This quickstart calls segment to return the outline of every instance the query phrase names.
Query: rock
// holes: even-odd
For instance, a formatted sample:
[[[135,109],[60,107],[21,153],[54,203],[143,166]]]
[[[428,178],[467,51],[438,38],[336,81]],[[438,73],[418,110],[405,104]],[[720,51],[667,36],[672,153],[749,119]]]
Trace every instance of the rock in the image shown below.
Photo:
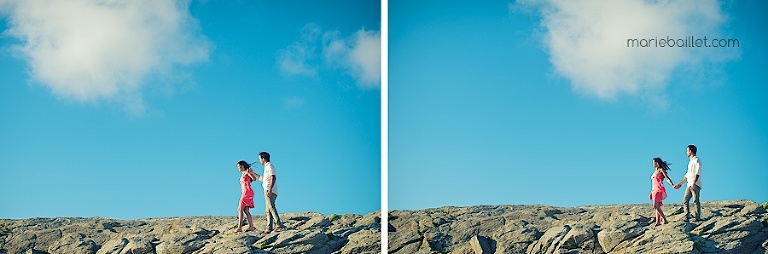
[[[689,236],[688,224],[681,222],[671,222],[668,224],[656,227],[652,226],[644,226],[647,228],[642,235],[638,236],[627,241],[622,242],[615,247],[623,252],[638,253],[690,253],[697,250],[693,247],[698,240],[695,239],[696,236]]]
[[[140,254],[153,253],[155,250],[152,242],[156,239],[152,238],[146,238],[138,236],[133,236],[128,242],[125,246],[120,253],[123,254]]]
[[[313,213],[280,214],[288,228],[280,232],[263,235],[258,231],[233,234],[237,221],[237,217],[211,216],[145,219],[137,220],[117,220],[106,218],[60,218],[50,219],[38,218],[19,220],[0,219],[0,254],[11,253],[112,253],[116,254],[129,253],[257,253],[379,253],[381,246],[381,237],[379,212],[366,215],[355,215],[351,214],[331,216]],[[253,216],[254,226],[258,229],[264,229],[266,219],[262,216]]]
[[[103,244],[101,248],[97,251],[97,254],[113,254],[122,253],[122,251],[129,242],[128,239],[124,238],[119,238],[121,239],[114,239],[110,240]]]
[[[100,246],[97,244],[92,239],[88,239],[85,235],[80,233],[74,234],[68,233],[58,240],[50,247],[47,250],[47,252],[52,253],[71,253],[75,254],[96,253]]]
[[[640,227],[637,221],[610,221],[601,225],[602,231],[597,234],[600,243],[604,252],[609,253],[614,251],[615,247],[626,240],[642,235],[646,229],[645,227]]]
[[[472,237],[469,242],[475,254],[490,254],[494,253],[494,247],[493,249],[491,240],[486,237],[477,235],[477,236]]]
[[[528,253],[553,253],[558,250],[565,235],[570,231],[571,227],[567,225],[553,227],[547,230],[541,238],[528,248]]]
[[[704,221],[692,223],[679,222],[681,215],[674,213],[682,208],[680,204],[665,205],[663,209],[668,214],[669,224],[654,227],[651,218],[654,213],[650,204],[570,207],[555,207],[539,205],[523,206],[486,206],[434,208],[416,211],[390,211],[388,223],[395,229],[389,232],[389,253],[483,253],[482,249],[477,248],[481,240],[476,236],[484,236],[493,243],[493,253],[765,253],[768,245],[768,214],[763,206],[747,200],[702,202],[702,213]]]
[[[703,222],[691,231],[691,233],[701,237],[699,242],[706,243],[703,246],[705,251],[725,251],[742,253],[762,248],[763,239],[768,239],[768,228],[764,222],[759,218],[753,215],[746,215],[743,219],[734,220],[734,218],[724,217],[715,217]]]
[[[342,254],[369,253],[380,253],[381,249],[380,240],[381,232],[373,229],[366,229],[350,234],[347,238],[349,241],[349,243],[343,246],[340,250]]]
[[[739,213],[739,215],[744,215],[761,214],[766,212],[766,211],[763,205],[755,203],[751,203],[753,204],[748,204],[744,206],[744,207]]]
[[[301,224],[296,228],[303,229],[307,229],[315,227],[325,227],[330,225],[331,223],[328,217],[323,216],[318,214],[313,215],[315,216],[309,217],[307,218],[306,222]]]
[[[236,217],[214,216],[120,220],[105,218],[38,218],[19,220],[0,219],[0,254],[13,253],[280,253],[379,253],[381,246],[381,225],[391,226],[388,236],[388,253],[673,253],[765,253],[768,246],[768,215],[763,204],[743,200],[729,201],[702,202],[703,221],[688,223],[680,222],[681,215],[672,215],[682,207],[678,204],[665,205],[664,209],[671,223],[654,227],[651,218],[654,212],[649,204],[566,207],[509,205],[435,208],[416,211],[389,211],[389,221],[382,223],[378,212],[365,215],[346,214],[329,216],[311,212],[303,213],[281,214],[288,229],[262,236],[258,231],[234,234],[237,221]],[[262,216],[253,216],[256,229],[264,229],[266,219]]]
[[[424,244],[425,237],[416,230],[412,230],[412,228],[403,226],[397,233],[389,233],[388,239],[389,251],[391,253],[416,253]],[[424,251],[429,252],[426,248]]]

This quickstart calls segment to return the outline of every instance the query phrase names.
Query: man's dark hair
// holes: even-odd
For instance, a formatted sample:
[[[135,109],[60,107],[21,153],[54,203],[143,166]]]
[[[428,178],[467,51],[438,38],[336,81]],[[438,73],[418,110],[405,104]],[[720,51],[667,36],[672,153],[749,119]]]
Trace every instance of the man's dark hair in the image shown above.
[[[697,148],[696,146],[691,144],[692,145],[688,145],[687,147],[695,157],[696,153],[697,155]]]
[[[270,154],[266,152],[260,152],[259,154],[260,158],[263,158],[266,162],[270,162]]]

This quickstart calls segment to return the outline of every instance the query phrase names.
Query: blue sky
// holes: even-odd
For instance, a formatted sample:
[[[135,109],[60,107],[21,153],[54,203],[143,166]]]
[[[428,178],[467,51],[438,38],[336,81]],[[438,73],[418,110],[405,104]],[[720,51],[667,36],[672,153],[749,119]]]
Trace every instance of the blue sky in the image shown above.
[[[380,84],[380,4],[372,1],[279,2],[259,1],[136,1],[123,5],[96,5],[89,1],[49,4],[32,1],[0,1],[0,218],[75,216],[104,216],[122,219],[198,215],[234,215],[240,190],[234,164],[239,160],[256,161],[258,151],[271,151],[280,178],[279,212],[367,213],[380,209],[380,93],[388,91],[388,205],[390,210],[486,204],[547,204],[564,206],[648,202],[652,158],[658,156],[672,163],[671,178],[679,182],[686,168],[685,145],[698,144],[703,165],[703,200],[748,199],[766,203],[768,153],[768,89],[760,83],[767,78],[768,54],[761,45],[767,40],[763,1],[649,3],[642,1],[447,1],[397,1],[389,1],[388,84]],[[739,48],[626,48],[626,39],[693,36],[739,39]],[[668,203],[680,202],[682,191],[669,189]]]
[[[703,201],[745,199],[768,202],[768,169],[768,94],[767,79],[768,53],[763,45],[768,38],[767,21],[762,12],[768,7],[763,1],[479,1],[414,1],[391,0],[389,4],[389,169],[389,210],[412,210],[433,207],[490,204],[546,204],[560,206],[636,203],[649,203],[651,158],[660,157],[672,163],[670,175],[675,183],[681,180],[687,168],[686,145],[697,144],[702,165]],[[626,39],[666,37],[736,38],[741,42],[739,48],[626,48]],[[680,203],[684,191],[668,187],[667,203]]]
[[[257,161],[259,151],[269,151],[278,173],[279,191],[278,212],[368,213],[380,210],[380,25],[380,3],[376,1],[189,1],[133,1],[123,4],[98,4],[94,1],[71,1],[52,4],[38,1],[0,1],[0,184],[0,218],[79,216],[101,216],[125,219],[199,215],[235,215],[240,191],[235,163],[240,160]],[[263,200],[256,198],[255,214],[262,214]],[[254,182],[253,189],[260,190],[260,182]]]

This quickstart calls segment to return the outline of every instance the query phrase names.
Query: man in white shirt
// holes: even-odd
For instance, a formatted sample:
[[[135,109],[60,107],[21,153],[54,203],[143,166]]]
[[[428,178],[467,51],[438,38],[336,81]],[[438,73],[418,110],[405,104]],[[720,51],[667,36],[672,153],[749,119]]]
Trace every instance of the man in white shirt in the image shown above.
[[[271,232],[279,232],[285,227],[281,221],[275,207],[275,203],[278,193],[277,183],[274,166],[270,163],[270,154],[266,152],[259,153],[260,162],[264,167],[264,172],[261,178],[264,193],[266,208],[267,225],[264,233],[267,234]],[[273,220],[275,226],[273,231]]]
[[[696,155],[697,151],[697,147],[693,145],[688,145],[686,152],[687,156],[691,159],[688,165],[688,170],[681,182],[674,186],[675,189],[679,189],[683,183],[687,181],[687,188],[686,188],[683,200],[684,213],[685,213],[684,221],[688,222],[690,214],[689,202],[692,196],[697,209],[694,221],[700,221],[701,219],[700,191],[702,186],[700,177],[701,171],[701,163]]]

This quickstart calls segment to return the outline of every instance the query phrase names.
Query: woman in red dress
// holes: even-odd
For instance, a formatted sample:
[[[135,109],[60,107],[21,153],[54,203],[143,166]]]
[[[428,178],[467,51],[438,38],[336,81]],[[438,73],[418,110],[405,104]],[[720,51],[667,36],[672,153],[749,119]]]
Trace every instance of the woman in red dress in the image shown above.
[[[242,231],[243,221],[243,217],[246,217],[249,227],[245,231],[247,232],[255,229],[253,225],[251,213],[250,213],[249,209],[254,207],[253,199],[254,193],[251,187],[251,183],[260,176],[252,171],[249,164],[244,161],[239,161],[237,166],[242,175],[240,179],[240,183],[242,192],[238,208],[238,227],[235,233],[244,232]]]
[[[656,222],[655,226],[660,226],[663,219],[663,224],[667,224],[668,222],[665,215],[661,209],[662,204],[662,200],[666,198],[667,196],[663,181],[666,178],[670,185],[674,186],[671,180],[668,176],[667,171],[670,170],[667,162],[658,157],[653,159],[653,166],[655,170],[651,177],[652,183],[652,189],[649,197],[653,202],[653,207],[655,211],[656,215]]]

